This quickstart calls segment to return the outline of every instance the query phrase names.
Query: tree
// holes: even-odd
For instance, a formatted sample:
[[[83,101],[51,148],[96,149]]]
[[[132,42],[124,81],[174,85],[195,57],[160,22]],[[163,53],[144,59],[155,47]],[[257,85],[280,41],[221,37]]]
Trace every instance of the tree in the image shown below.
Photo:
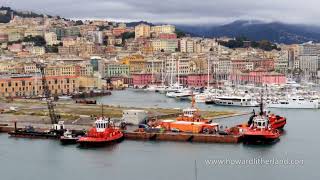
[[[186,36],[186,33],[178,29],[177,30],[176,28],[175,33],[177,36],[177,38],[181,38]]]
[[[81,20],[77,20],[75,23],[75,26],[83,25],[83,22]]]
[[[35,46],[44,46],[46,43],[45,39],[41,36],[26,36],[28,37],[24,37],[22,41],[25,42],[33,42]]]

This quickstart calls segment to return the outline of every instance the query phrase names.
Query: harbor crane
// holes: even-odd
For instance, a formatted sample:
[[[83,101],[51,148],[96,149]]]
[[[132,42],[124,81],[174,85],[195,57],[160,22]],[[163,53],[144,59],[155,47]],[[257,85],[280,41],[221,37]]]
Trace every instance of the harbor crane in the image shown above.
[[[54,126],[60,124],[59,121],[60,117],[55,112],[55,107],[54,109],[55,103],[54,105],[53,99],[51,95],[51,91],[50,91],[46,76],[45,72],[45,68],[48,66],[45,63],[41,62],[35,62],[37,68],[40,70],[41,76],[42,85],[44,98],[46,99],[47,104],[49,112],[49,116],[51,120],[51,122]]]

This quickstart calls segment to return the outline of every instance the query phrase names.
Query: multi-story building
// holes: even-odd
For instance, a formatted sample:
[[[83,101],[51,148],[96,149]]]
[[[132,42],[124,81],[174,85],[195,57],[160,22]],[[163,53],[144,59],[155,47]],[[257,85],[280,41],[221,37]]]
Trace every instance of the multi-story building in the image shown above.
[[[195,49],[194,47],[194,43],[195,44],[193,39],[188,38],[184,38],[180,40],[180,51],[182,52],[189,53],[193,53]]]
[[[140,24],[136,26],[135,29],[135,36],[136,40],[138,38],[149,38],[150,36],[150,26],[145,24]]]
[[[46,34],[45,32],[45,36],[44,34],[45,40],[47,45],[51,45],[58,44],[57,35],[53,32],[47,32]]]
[[[174,39],[156,39],[152,41],[152,46],[154,51],[161,51],[170,52],[174,52],[178,50],[178,40]]]
[[[8,41],[11,42],[18,41],[23,39],[23,35],[19,32],[10,32],[8,35]]]
[[[38,96],[43,94],[43,87],[40,75],[21,75],[9,76],[5,75],[5,76],[0,77],[0,97],[15,97],[34,96]],[[77,76],[48,76],[47,79],[49,89],[53,95],[69,94],[75,92],[79,92],[79,81]]]
[[[151,32],[153,32],[157,34],[164,33],[168,34],[172,34],[175,33],[175,26],[173,25],[161,25],[157,26],[152,26],[151,28]]]
[[[299,68],[303,71],[305,76],[310,77],[316,77],[317,75],[317,71],[319,67],[319,61],[320,63],[319,56],[317,55],[300,55],[299,58]]]
[[[320,53],[320,44],[310,43],[304,43],[306,44],[301,44],[299,49],[300,55],[319,55]]]
[[[121,60],[121,63],[129,66],[130,74],[134,74],[143,72],[144,70],[145,72],[145,63],[146,61],[143,56],[139,55],[134,55],[126,57]]]
[[[125,64],[115,63],[106,63],[105,66],[105,77],[109,78],[114,77],[129,77],[130,75],[130,73],[129,66]]]
[[[41,46],[32,46],[29,51],[30,51],[30,53],[37,56],[41,56],[41,55],[45,54],[45,48]]]

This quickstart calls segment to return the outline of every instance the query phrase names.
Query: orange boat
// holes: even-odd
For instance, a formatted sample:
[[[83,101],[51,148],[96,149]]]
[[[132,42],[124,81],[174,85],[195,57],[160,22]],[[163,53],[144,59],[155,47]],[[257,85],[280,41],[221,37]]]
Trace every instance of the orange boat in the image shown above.
[[[180,132],[195,133],[195,134],[200,133],[209,134],[217,132],[219,124],[215,123],[211,123],[211,120],[206,119],[202,117],[199,110],[195,106],[195,101],[193,96],[192,101],[192,106],[189,108],[183,109],[183,114],[176,118],[176,120],[165,120],[160,123],[160,126],[170,131],[176,131]]]
[[[182,121],[195,122],[200,122],[209,123],[212,121],[207,119],[206,119],[202,117],[200,112],[198,108],[195,107],[195,100],[193,95],[192,98],[192,104],[190,108],[183,109],[183,114],[175,119],[178,121]]]
[[[110,120],[106,120],[106,118],[102,117],[95,121],[95,127],[91,128],[87,134],[86,136],[80,138],[77,142],[82,146],[100,146],[107,145],[111,143],[119,141],[123,139],[123,134],[119,129],[114,127]]]

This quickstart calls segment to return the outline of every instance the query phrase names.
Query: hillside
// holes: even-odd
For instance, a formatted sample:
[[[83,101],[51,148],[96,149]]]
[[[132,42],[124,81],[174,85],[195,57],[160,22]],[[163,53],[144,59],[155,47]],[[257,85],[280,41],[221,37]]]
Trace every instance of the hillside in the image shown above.
[[[236,21],[229,24],[222,25],[218,26],[217,25],[207,26],[177,26],[184,31],[198,36],[211,37],[219,37],[223,36],[234,37],[239,37],[244,36],[251,40],[257,40],[255,41],[264,40],[268,40],[272,42],[291,44],[292,43],[301,43],[305,42],[310,41],[320,42],[320,27],[303,25],[299,25],[287,24],[278,22],[266,23],[258,21]]]

